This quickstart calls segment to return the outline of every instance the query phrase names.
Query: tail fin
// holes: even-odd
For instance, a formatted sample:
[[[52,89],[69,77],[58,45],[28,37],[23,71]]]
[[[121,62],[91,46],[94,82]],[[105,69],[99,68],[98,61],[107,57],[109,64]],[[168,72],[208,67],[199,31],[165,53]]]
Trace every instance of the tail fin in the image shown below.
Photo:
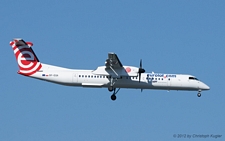
[[[12,46],[16,59],[18,63],[19,69],[18,73],[27,76],[29,76],[35,73],[40,70],[42,66],[37,57],[33,51],[31,47],[34,45],[30,42],[26,42],[22,39],[14,39],[14,40],[10,42],[11,47]]]

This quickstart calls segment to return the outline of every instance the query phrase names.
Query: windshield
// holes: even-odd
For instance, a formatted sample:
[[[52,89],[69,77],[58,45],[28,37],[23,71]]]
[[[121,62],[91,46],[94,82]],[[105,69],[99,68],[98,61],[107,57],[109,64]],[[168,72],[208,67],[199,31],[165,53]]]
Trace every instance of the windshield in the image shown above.
[[[189,80],[199,80],[197,78],[193,77],[189,77]]]

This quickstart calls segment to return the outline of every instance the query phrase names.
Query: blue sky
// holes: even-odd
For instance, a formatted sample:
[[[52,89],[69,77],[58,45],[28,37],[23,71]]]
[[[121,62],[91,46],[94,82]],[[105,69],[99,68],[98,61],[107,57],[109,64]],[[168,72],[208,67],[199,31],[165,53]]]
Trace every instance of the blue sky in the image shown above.
[[[9,141],[15,140],[20,141],[45,141],[50,140],[59,141],[66,140],[70,141],[77,140],[128,140],[132,141],[141,140],[179,140],[173,137],[174,134],[201,134],[205,135],[218,134],[223,136],[215,140],[225,140],[225,115],[224,106],[225,96],[224,77],[225,67],[224,63],[225,29],[225,2],[221,0],[213,1],[202,0],[192,1],[185,0],[181,1],[99,1],[75,1],[71,0],[58,2],[52,0],[38,1],[30,1],[26,0],[20,1],[4,0],[0,2],[1,32],[0,36],[2,48],[1,60],[0,119],[0,140]],[[118,93],[116,102],[110,100],[111,93],[106,89],[88,89],[62,86],[25,77],[17,74],[18,67],[9,42],[15,36],[34,43],[33,49],[41,62],[70,68],[89,69],[94,69],[104,64],[108,52],[116,52],[124,65],[139,66],[139,60],[143,59],[143,66],[147,72],[192,74],[210,86],[211,90],[203,92],[201,98],[197,98],[197,92],[148,90],[142,91],[138,90],[123,89]],[[191,140],[199,140],[199,138],[191,138]]]

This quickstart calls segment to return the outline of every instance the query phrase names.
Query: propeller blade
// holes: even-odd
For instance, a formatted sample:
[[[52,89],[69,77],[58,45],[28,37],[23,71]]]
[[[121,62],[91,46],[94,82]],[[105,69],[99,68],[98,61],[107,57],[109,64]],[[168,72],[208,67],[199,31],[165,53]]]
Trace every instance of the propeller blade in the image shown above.
[[[140,61],[140,68],[142,68],[142,58]]]
[[[140,84],[141,74],[141,73],[139,73],[139,82]]]
[[[141,77],[141,73],[144,73],[145,71],[142,67],[142,59],[140,59],[140,66],[138,71],[139,77],[139,82],[140,84]]]

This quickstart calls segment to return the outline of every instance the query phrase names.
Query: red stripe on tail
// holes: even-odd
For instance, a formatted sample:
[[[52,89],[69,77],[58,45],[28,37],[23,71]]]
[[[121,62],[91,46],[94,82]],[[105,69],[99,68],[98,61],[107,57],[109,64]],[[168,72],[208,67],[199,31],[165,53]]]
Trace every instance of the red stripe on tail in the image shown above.
[[[31,47],[34,44],[30,42],[25,42],[21,39],[16,39],[11,42],[10,43],[10,44],[12,47],[20,70],[17,72],[20,74],[28,76],[33,74],[40,70],[42,66],[38,59],[34,53]]]

